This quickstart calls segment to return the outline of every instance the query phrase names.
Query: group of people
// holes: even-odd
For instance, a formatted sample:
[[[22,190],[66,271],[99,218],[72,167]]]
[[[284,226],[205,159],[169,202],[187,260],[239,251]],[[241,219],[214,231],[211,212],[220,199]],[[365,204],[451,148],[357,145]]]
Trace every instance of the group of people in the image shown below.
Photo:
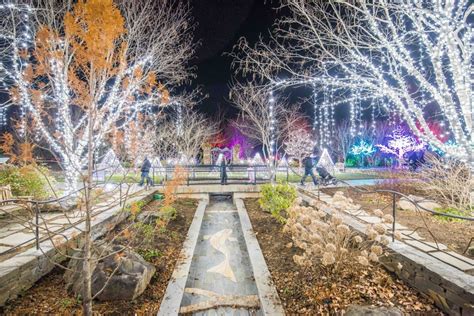
[[[317,178],[313,171],[316,167],[316,169],[323,180],[330,177],[333,178],[331,176],[324,168],[316,166],[317,161],[316,157],[306,157],[303,162],[304,166],[304,173],[301,179],[300,183],[303,187],[306,179],[309,175],[311,177],[315,186],[319,183]],[[149,174],[152,167],[150,160],[146,156],[140,169],[141,173],[141,179],[138,185],[142,186],[146,183],[147,186],[153,186],[153,180]],[[221,161],[220,168],[220,179],[221,185],[227,185],[228,179],[227,171],[228,165],[227,159],[224,156]]]

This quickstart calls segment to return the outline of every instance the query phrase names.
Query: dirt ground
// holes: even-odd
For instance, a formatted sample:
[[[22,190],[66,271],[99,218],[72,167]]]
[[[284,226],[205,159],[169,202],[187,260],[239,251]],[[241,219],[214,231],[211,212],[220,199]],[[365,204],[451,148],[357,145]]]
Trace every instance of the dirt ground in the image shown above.
[[[466,250],[472,238],[474,238],[474,222],[464,221],[447,221],[431,215],[430,213],[419,211],[421,212],[406,211],[398,209],[396,219],[398,223],[414,230],[421,236],[427,240],[434,242],[434,238],[438,242],[444,244],[451,250],[469,257],[474,258],[474,252],[470,252]],[[376,193],[370,194],[361,194],[353,190],[342,188],[325,188],[322,191],[332,196],[336,191],[342,191],[346,197],[350,197],[357,204],[361,205],[362,209],[368,212],[376,209],[380,209],[387,214],[392,214],[392,197],[385,194]],[[474,242],[473,240],[470,247],[474,247]],[[367,189],[375,189],[372,187],[367,187]]]
[[[269,214],[261,210],[256,199],[247,199],[245,204],[258,240],[274,282],[287,314],[292,315],[296,314],[313,315],[340,315],[348,306],[353,305],[395,306],[410,315],[443,315],[432,303],[429,299],[425,298],[380,267],[375,267],[363,273],[353,274],[345,274],[341,277],[336,279],[318,269],[304,269],[294,263],[292,258],[296,254],[301,254],[299,249],[292,246],[291,235],[282,232],[283,226],[279,223]]]
[[[140,253],[154,253],[154,257],[147,259],[156,266],[156,272],[144,293],[134,301],[94,302],[93,308],[95,313],[102,315],[156,315],[170,279],[175,265],[193,218],[197,205],[196,200],[181,199],[176,202],[177,217],[169,222],[165,229],[155,230],[153,236],[150,241],[144,242],[140,232],[137,237],[132,243],[132,248]],[[0,315],[81,315],[80,301],[66,291],[63,279],[63,269],[57,268],[40,280],[37,284],[0,310]],[[160,202],[154,201],[147,205],[145,209],[157,209]],[[130,223],[126,221],[116,228],[116,232]]]

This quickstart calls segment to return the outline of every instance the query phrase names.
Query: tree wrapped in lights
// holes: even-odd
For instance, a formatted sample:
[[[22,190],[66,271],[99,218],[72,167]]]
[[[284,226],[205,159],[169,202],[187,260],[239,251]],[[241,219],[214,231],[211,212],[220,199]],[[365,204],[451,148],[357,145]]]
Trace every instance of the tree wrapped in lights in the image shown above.
[[[401,127],[397,127],[392,133],[389,138],[387,145],[376,145],[382,152],[393,155],[396,157],[399,166],[403,163],[406,154],[412,152],[416,152],[424,150],[426,147],[425,143],[416,139],[412,136],[407,134]]]
[[[366,0],[284,0],[284,6],[291,12],[277,23],[271,41],[267,43],[263,40],[251,47],[244,39],[236,46],[235,63],[243,73],[257,75],[274,87],[285,87],[293,85],[310,85],[322,88],[329,86],[343,94],[350,90],[359,103],[376,99],[387,112],[401,117],[418,137],[460,159],[470,159],[474,170],[474,146],[472,133],[473,117],[473,99],[471,74],[473,51],[473,39],[472,16],[474,5],[468,0],[451,1],[391,0],[370,1]],[[440,119],[446,122],[446,128],[450,130],[454,141],[460,146],[456,149],[450,148],[440,141],[428,127],[427,118],[430,114],[428,108],[438,107]],[[281,73],[285,73],[286,80],[275,79]]]
[[[115,3],[111,0],[88,0],[75,2],[50,0],[37,2],[37,7],[20,4],[0,5],[1,70],[2,86],[10,95],[10,103],[18,107],[24,126],[31,126],[39,141],[48,144],[52,152],[59,156],[61,164],[64,168],[70,190],[75,187],[78,180],[84,181],[84,225],[81,229],[83,246],[82,252],[74,258],[81,260],[83,285],[81,293],[84,315],[92,315],[92,265],[93,261],[91,227],[92,220],[93,184],[92,178],[94,158],[114,128],[121,129],[141,113],[151,115],[157,112],[156,108],[169,102],[169,91],[174,84],[180,84],[191,76],[186,64],[193,53],[188,7],[165,0],[120,0]]]
[[[313,137],[306,129],[302,128],[298,128],[289,131],[287,139],[284,144],[286,154],[299,162],[299,165],[301,168],[303,159],[311,155],[313,151],[315,144]]]
[[[372,155],[376,152],[376,150],[372,144],[364,140],[360,140],[360,141],[352,146],[350,152],[353,156],[359,157],[362,162],[362,164],[366,164],[365,163],[366,158]]]
[[[28,113],[36,133],[59,157],[71,189],[75,187],[80,174],[88,165],[92,157],[104,142],[108,133],[114,128],[120,129],[142,113],[154,114],[153,107],[169,102],[169,89],[173,83],[179,83],[190,77],[185,65],[193,52],[192,40],[189,34],[188,11],[184,6],[174,7],[168,0],[136,2],[129,0],[119,2],[120,8],[110,0],[90,0],[85,2],[80,1],[71,8],[59,1],[41,2],[42,7],[32,8],[25,6],[6,5],[0,9],[7,20],[2,22],[0,32],[5,41],[0,70],[6,87],[11,96],[11,103],[20,107],[21,112]],[[33,16],[26,32],[22,17],[25,12]],[[166,88],[160,81],[166,82]]]

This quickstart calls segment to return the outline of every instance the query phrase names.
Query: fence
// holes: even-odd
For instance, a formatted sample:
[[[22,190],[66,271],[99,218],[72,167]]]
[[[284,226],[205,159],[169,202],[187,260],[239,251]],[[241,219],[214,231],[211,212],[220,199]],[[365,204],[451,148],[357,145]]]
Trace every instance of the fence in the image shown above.
[[[272,177],[278,174],[283,174],[287,182],[289,179],[290,169],[286,166],[281,166],[276,168],[272,168],[267,165],[234,164],[226,166],[227,184],[247,184],[254,185],[271,181]],[[192,185],[213,184],[220,183],[222,168],[220,165],[179,165],[186,172],[186,185]],[[128,169],[125,173],[121,174],[115,170],[105,169],[94,171],[94,179],[97,184],[107,182],[111,180],[115,180],[119,182],[133,182],[138,183],[141,179],[141,172],[137,169]],[[175,166],[164,166],[162,167],[151,167],[149,174],[155,184],[161,184],[173,178]]]
[[[40,243],[44,241],[60,235],[66,231],[77,226],[85,221],[85,216],[78,217],[65,214],[65,210],[59,213],[64,215],[68,223],[62,227],[54,229],[48,229],[45,223],[46,219],[42,215],[41,209],[45,206],[55,204],[60,205],[60,203],[68,200],[75,199],[77,200],[84,188],[83,188],[58,198],[43,200],[35,200],[31,198],[13,198],[2,201],[2,204],[14,204],[20,206],[21,210],[34,212],[31,220],[25,220],[23,224],[23,229],[32,228],[33,232],[33,237],[22,242],[0,253],[0,256],[7,256],[12,253],[14,253],[18,250],[31,244],[35,245],[36,249],[40,249]],[[124,184],[120,184],[117,186],[118,200],[119,206],[124,205],[125,201],[129,194],[130,186],[129,186],[124,190],[123,186],[127,186]],[[116,205],[111,205],[107,207],[93,210],[92,216],[96,216],[108,210]],[[19,217],[19,216],[2,211],[0,205],[0,215],[5,214],[15,217]],[[46,230],[46,236],[41,237],[40,230]],[[23,221],[25,219],[21,218],[19,219]],[[39,223],[41,219],[43,222]]]
[[[388,189],[380,189],[370,190],[365,187],[355,187],[344,181],[337,181],[344,184],[344,188],[348,189],[353,190],[361,194],[374,194],[378,193],[383,194],[387,194],[391,196],[390,203],[385,206],[381,209],[382,211],[390,206],[393,218],[391,237],[393,242],[395,239],[396,225],[398,208],[397,207],[397,199],[403,198],[414,206],[417,211],[430,213],[430,214],[443,217],[463,220],[470,221],[474,221],[474,217],[470,217],[443,213],[423,207],[420,203],[412,199],[408,196],[400,192]],[[438,249],[440,248],[435,236],[433,234],[428,228],[429,227],[424,227],[432,237]],[[474,240],[474,236],[470,238],[470,239],[463,253],[465,254]],[[317,193],[317,197],[320,201],[320,188],[318,185]],[[420,226],[413,231],[412,234],[423,227]]]

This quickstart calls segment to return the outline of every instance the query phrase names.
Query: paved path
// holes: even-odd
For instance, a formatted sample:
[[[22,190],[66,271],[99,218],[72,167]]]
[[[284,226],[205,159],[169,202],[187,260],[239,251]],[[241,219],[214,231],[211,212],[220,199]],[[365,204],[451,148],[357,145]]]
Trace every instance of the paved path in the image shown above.
[[[211,200],[205,211],[198,239],[185,288],[180,311],[185,312],[192,312],[196,315],[260,315],[258,293],[251,266],[236,207],[232,203],[231,199],[220,198]]]

